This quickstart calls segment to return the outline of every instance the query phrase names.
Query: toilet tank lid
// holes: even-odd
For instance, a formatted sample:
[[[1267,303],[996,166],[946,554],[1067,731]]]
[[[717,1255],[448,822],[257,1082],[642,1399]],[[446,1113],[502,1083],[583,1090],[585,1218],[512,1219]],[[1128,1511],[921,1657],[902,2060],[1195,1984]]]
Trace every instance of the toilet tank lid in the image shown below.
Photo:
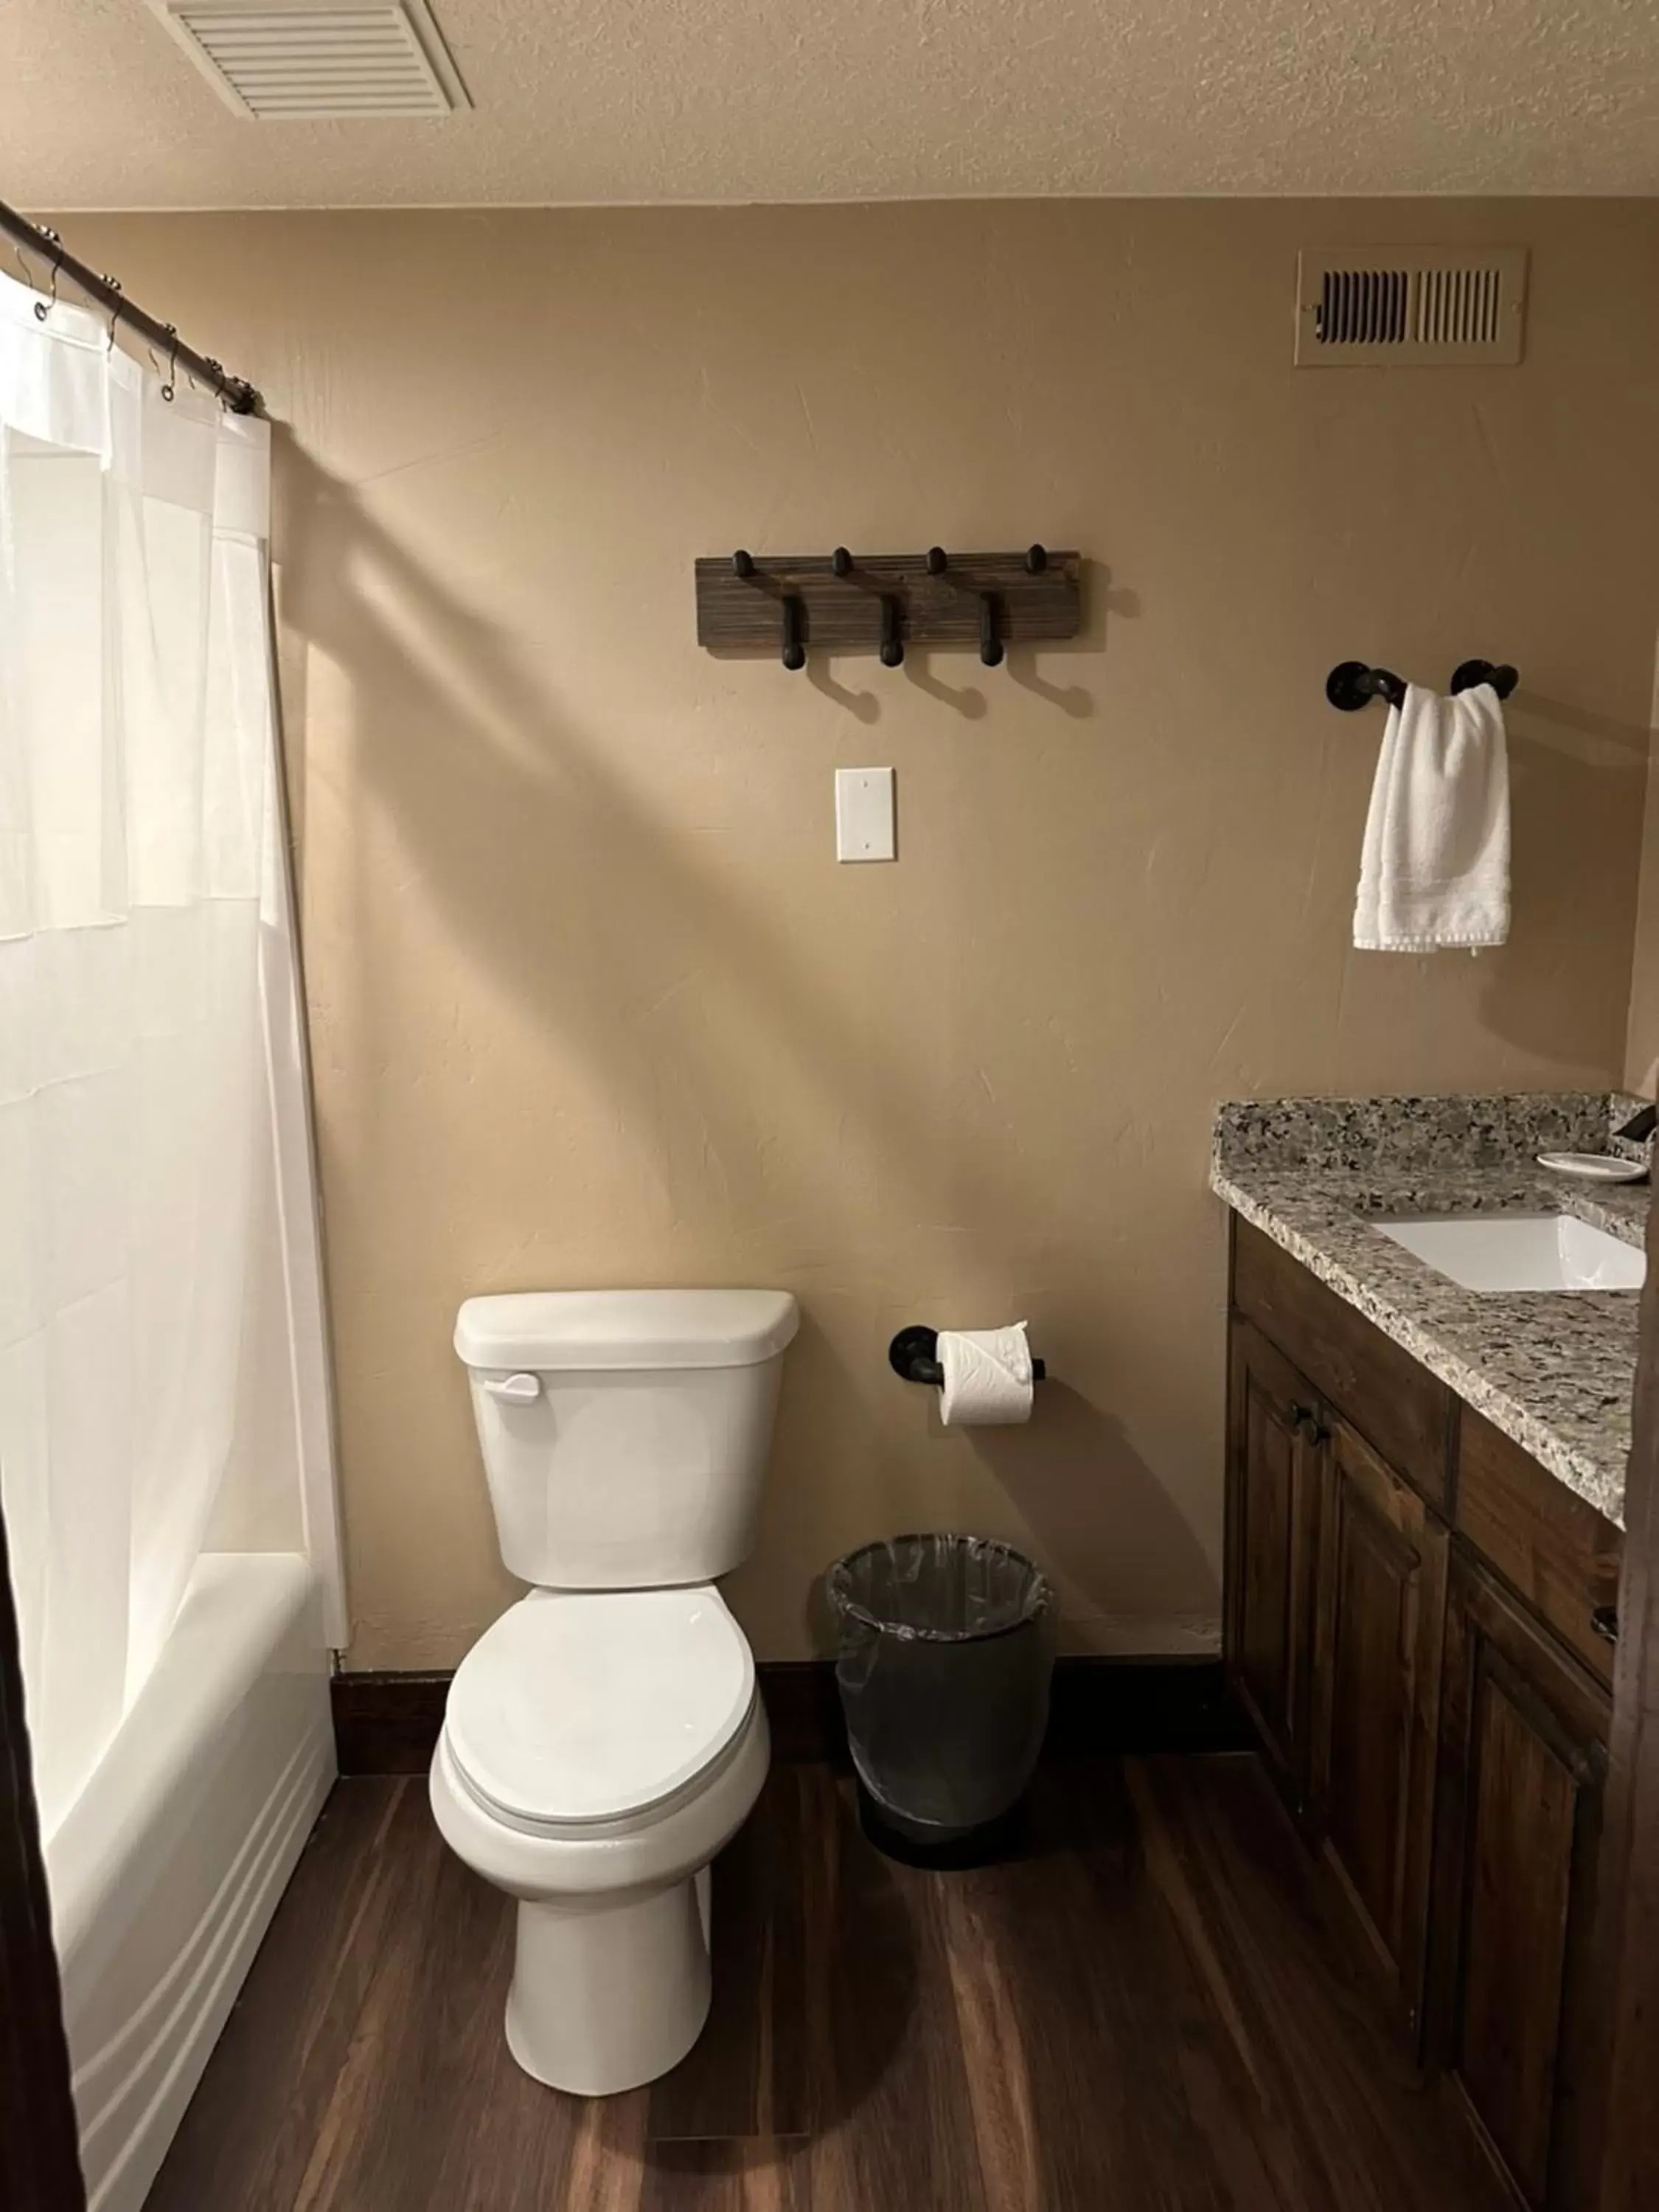
[[[461,1304],[454,1334],[454,1348],[464,1363],[474,1369],[584,1371],[743,1366],[760,1363],[781,1352],[797,1332],[799,1313],[793,1295],[781,1291],[726,1289],[532,1291],[471,1297]]]

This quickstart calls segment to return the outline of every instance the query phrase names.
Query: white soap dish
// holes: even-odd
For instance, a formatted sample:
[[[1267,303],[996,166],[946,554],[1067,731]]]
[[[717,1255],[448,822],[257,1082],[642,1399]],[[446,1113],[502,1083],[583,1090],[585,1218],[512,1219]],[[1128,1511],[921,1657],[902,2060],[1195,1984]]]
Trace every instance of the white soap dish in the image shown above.
[[[1538,1164],[1553,1171],[1586,1181],[1609,1183],[1629,1183],[1644,1180],[1649,1171],[1644,1164],[1612,1156],[1551,1152],[1538,1156]]]

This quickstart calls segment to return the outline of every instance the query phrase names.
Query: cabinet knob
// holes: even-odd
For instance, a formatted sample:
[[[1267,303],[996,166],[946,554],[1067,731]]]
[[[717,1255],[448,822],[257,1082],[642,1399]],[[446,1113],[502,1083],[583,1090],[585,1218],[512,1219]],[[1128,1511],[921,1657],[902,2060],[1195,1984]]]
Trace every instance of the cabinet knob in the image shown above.
[[[1590,1627],[1596,1635],[1610,1644],[1617,1644],[1619,1638],[1619,1619],[1616,1606],[1604,1605],[1595,1607],[1590,1615]]]
[[[1330,1431],[1321,1425],[1314,1410],[1309,1407],[1292,1402],[1287,1408],[1290,1430],[1292,1435],[1303,1437],[1305,1442],[1316,1448],[1321,1448],[1329,1441]]]

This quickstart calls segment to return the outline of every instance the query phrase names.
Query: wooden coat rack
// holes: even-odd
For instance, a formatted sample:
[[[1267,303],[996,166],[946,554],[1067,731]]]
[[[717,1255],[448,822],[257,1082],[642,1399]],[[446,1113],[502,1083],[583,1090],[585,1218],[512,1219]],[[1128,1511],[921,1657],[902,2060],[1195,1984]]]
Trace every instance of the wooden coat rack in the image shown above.
[[[829,556],[758,556],[743,551],[696,561],[698,642],[713,652],[734,654],[777,653],[790,669],[802,669],[811,647],[841,654],[874,653],[890,667],[901,665],[908,645],[950,650],[976,647],[986,665],[999,665],[1009,643],[1052,642],[1078,636],[1081,626],[1080,556],[1075,550],[1052,552],[1039,544],[1018,552],[949,553],[936,546],[921,554],[856,556],[842,547]]]

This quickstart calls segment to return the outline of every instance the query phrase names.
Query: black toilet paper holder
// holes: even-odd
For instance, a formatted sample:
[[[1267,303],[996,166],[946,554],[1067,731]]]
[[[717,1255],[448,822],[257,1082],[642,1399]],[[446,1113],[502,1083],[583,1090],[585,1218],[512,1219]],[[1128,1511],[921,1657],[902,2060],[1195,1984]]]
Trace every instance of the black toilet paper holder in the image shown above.
[[[925,1325],[913,1325],[900,1330],[889,1344],[889,1364],[902,1379],[913,1382],[942,1388],[943,1369],[938,1356],[938,1330]],[[1046,1380],[1046,1364],[1041,1358],[1032,1358],[1032,1382]]]

